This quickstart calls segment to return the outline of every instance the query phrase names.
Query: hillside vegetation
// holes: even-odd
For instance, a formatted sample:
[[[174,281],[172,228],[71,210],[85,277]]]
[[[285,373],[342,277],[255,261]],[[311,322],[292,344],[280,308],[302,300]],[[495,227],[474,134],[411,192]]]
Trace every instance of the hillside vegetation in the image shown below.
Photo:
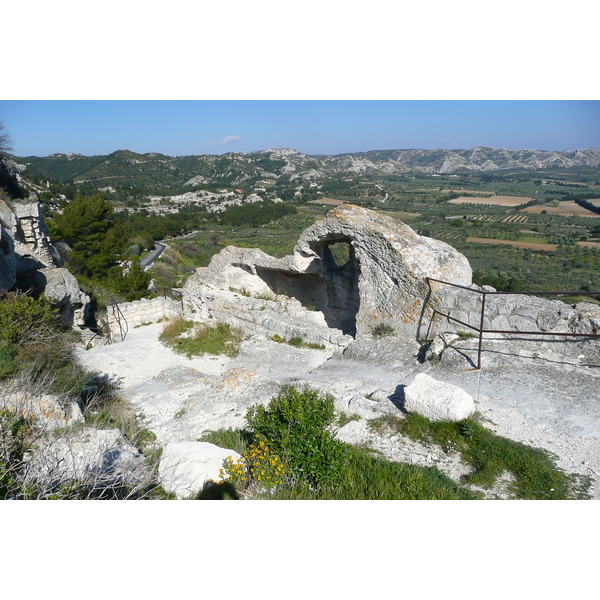
[[[228,244],[259,248],[277,256],[290,252],[300,232],[323,215],[329,203],[350,202],[385,212],[410,224],[418,233],[446,241],[468,257],[475,272],[475,281],[505,291],[595,291],[600,289],[600,170],[600,152],[593,150],[566,152],[510,151],[488,148],[458,151],[376,151],[346,155],[313,157],[290,150],[272,150],[257,153],[171,157],[155,153],[141,155],[123,149],[107,156],[60,155],[17,158],[26,168],[26,176],[38,185],[49,223],[55,222],[53,241],[61,239],[60,214],[76,197],[100,196],[115,209],[109,218],[122,245],[112,244],[113,256],[98,268],[79,268],[77,249],[70,259],[79,276],[103,282],[104,290],[133,290],[125,284],[115,287],[115,263],[145,254],[157,240],[169,240],[170,247],[153,269],[156,281],[167,286],[180,285],[196,266],[206,266],[212,255]],[[175,239],[196,232],[194,237]],[[102,253],[93,261],[102,263]],[[100,288],[92,282],[87,289]]]

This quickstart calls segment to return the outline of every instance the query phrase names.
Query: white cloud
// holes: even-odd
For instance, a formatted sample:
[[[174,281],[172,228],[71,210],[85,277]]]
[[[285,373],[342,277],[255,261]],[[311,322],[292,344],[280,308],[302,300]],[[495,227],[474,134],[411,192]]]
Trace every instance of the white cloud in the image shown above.
[[[213,145],[218,145],[218,146],[231,144],[242,139],[242,137],[241,136],[237,136],[231,135],[232,136],[227,136],[218,141],[211,141],[210,144]]]

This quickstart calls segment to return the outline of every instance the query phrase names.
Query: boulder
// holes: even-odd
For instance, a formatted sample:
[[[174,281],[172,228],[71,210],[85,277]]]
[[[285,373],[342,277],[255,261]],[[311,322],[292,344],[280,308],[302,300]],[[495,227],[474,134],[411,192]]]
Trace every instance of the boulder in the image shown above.
[[[415,378],[413,382],[404,389],[405,398],[404,407],[408,412],[417,413],[433,421],[460,421],[472,415],[475,409],[473,397],[460,387],[437,380],[424,373],[420,373]]]
[[[49,431],[84,422],[84,417],[77,403],[72,401],[66,403],[60,397],[49,394],[36,394],[32,391],[18,392],[12,390],[10,385],[0,386],[0,393],[3,397],[0,401],[0,410],[6,409],[31,418],[42,431]]]
[[[46,281],[44,291],[47,298],[52,302],[54,306],[59,308],[63,322],[66,326],[84,326],[86,317],[86,313],[90,305],[90,298],[82,292],[76,279],[66,268],[56,268],[54,269],[44,269],[42,273]]]
[[[241,456],[233,450],[225,449],[206,442],[173,442],[166,445],[163,450],[158,470],[159,481],[164,490],[169,493],[175,494],[178,499],[184,499],[194,495],[203,489],[205,483],[211,480],[219,481],[219,473],[224,461],[230,456],[235,462]]]
[[[36,487],[42,495],[44,489],[51,491],[59,485],[64,485],[74,482],[82,483],[92,489],[106,488],[124,485],[135,486],[146,480],[148,476],[143,455],[133,445],[128,442],[118,429],[100,430],[89,428],[83,428],[64,433],[57,437],[40,438],[35,449],[27,458],[25,481],[36,482]]]

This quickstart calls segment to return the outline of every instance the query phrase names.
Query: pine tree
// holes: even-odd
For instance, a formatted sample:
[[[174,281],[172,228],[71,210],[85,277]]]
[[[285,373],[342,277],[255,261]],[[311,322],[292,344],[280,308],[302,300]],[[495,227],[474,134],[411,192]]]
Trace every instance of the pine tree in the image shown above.
[[[103,279],[108,276],[109,270],[117,264],[117,257],[127,243],[127,236],[123,224],[115,220],[113,208],[109,202],[103,199],[102,194],[97,194],[88,197],[78,196],[64,208],[63,213],[55,216],[53,222],[53,231],[56,238],[65,242],[69,245],[72,251],[68,258],[68,266],[77,274],[97,279]]]

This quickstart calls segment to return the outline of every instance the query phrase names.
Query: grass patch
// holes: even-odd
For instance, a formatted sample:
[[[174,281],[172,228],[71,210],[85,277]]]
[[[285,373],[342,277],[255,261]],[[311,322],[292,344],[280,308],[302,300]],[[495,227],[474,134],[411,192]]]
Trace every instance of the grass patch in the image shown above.
[[[398,429],[411,438],[422,442],[439,444],[446,452],[452,451],[461,453],[463,460],[472,467],[473,472],[465,477],[464,483],[491,489],[503,472],[508,472],[515,478],[509,485],[508,491],[518,499],[587,499],[590,482],[589,477],[567,474],[556,466],[554,456],[545,450],[528,446],[494,434],[473,419],[468,419],[458,422],[432,422],[422,416],[413,413],[398,423]]]
[[[377,338],[381,337],[390,336],[394,334],[394,328],[389,325],[384,323],[380,323],[372,328],[372,335]]]
[[[458,341],[462,341],[478,337],[477,333],[472,332],[468,332],[459,330],[455,333],[458,335]]]
[[[242,456],[252,442],[252,437],[250,433],[246,431],[237,429],[228,428],[211,431],[207,431],[202,434],[198,441],[211,443],[222,448],[233,450]]]
[[[348,445],[348,463],[335,485],[326,489],[316,490],[305,484],[281,487],[264,497],[282,500],[460,500],[479,499],[479,495],[457,484],[434,467],[423,467],[388,461],[367,448],[357,448]]]
[[[336,422],[336,425],[341,428],[350,422],[355,421],[360,421],[361,419],[360,415],[356,414],[348,414],[343,412],[340,413]]]
[[[183,354],[189,358],[205,354],[233,356],[237,355],[242,338],[241,332],[231,328],[228,324],[218,323],[212,326],[204,324],[194,327],[194,323],[178,317],[166,325],[159,338],[164,343],[178,353]]]
[[[322,344],[318,344],[310,342],[304,342],[303,338],[299,337],[294,337],[289,340],[287,340],[277,335],[273,335],[270,339],[273,341],[280,343],[287,343],[287,344],[297,348],[313,349],[320,350],[326,350],[325,346]]]

